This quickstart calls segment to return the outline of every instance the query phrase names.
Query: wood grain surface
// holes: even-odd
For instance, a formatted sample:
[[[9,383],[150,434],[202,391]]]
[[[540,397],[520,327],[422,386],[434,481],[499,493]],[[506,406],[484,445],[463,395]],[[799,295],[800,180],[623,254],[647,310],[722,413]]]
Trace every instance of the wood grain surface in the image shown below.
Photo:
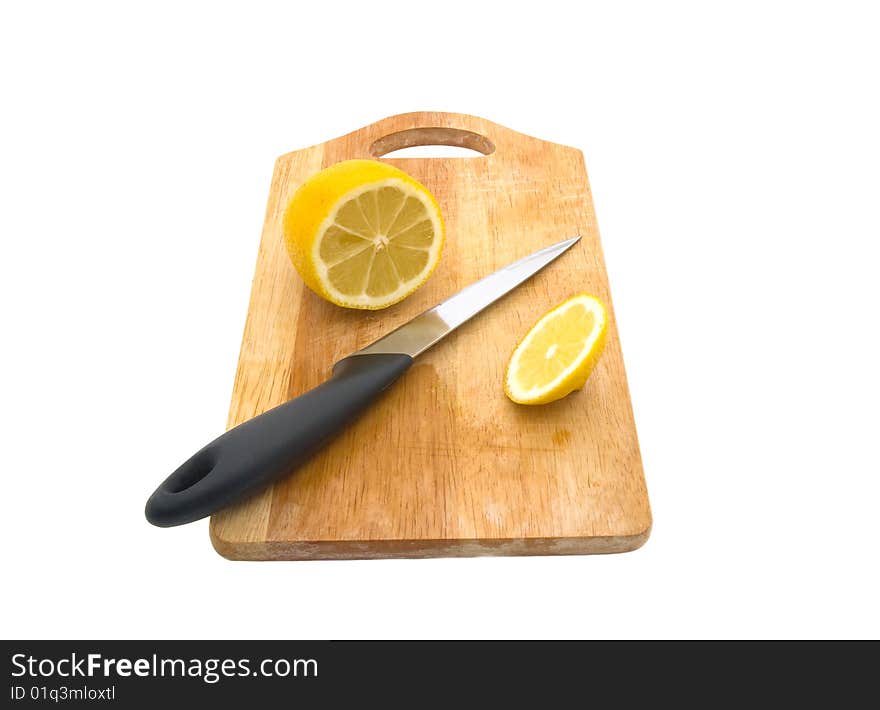
[[[384,119],[340,138],[280,156],[275,167],[228,421],[230,428],[324,382],[337,361],[477,279],[537,249],[579,233],[582,241],[543,271],[427,352],[366,414],[302,468],[265,491],[212,517],[210,531],[214,548],[227,558],[257,560],[606,553],[632,550],[642,545],[650,533],[651,517],[623,361],[585,166],[580,150],[529,137],[480,118],[450,113],[410,113]],[[447,222],[447,241],[440,266],[425,286],[401,303],[378,312],[346,310],[327,303],[306,288],[290,264],[281,235],[282,212],[296,188],[314,172],[344,159],[379,157],[397,148],[427,144],[461,145],[481,152],[478,157],[389,159],[435,194]],[[538,317],[555,304],[582,290],[598,295],[610,309],[607,349],[585,388],[551,405],[523,408],[504,396],[501,378],[513,347]]]

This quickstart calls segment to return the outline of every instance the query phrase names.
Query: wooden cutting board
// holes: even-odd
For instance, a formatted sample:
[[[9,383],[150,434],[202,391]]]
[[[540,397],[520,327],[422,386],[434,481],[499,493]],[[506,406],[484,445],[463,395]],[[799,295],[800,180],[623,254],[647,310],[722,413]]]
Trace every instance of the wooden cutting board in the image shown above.
[[[334,363],[472,282],[541,247],[580,233],[582,241],[551,265],[430,350],[369,411],[304,467],[253,498],[212,516],[210,531],[213,545],[225,558],[255,560],[607,553],[629,551],[642,545],[650,533],[651,516],[618,335],[583,156],[579,150],[530,137],[477,117],[447,113],[412,113],[386,118],[340,138],[280,156],[276,161],[228,421],[230,428],[326,381]],[[440,266],[424,287],[401,303],[379,312],[346,310],[326,302],[307,289],[291,265],[282,241],[282,212],[296,188],[314,172],[345,159],[379,157],[398,148],[426,144],[459,145],[481,152],[479,157],[389,159],[421,182],[437,197],[447,224],[447,241]],[[597,295],[608,305],[610,318],[606,351],[584,389],[544,407],[515,406],[503,394],[502,378],[510,352],[529,327],[550,307],[583,290]]]

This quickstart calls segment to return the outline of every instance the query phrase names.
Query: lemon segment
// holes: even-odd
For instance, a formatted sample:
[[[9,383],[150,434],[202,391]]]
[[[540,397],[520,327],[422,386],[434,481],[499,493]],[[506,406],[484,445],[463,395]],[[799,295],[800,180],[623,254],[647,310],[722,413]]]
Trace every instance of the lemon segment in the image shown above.
[[[607,314],[600,300],[588,294],[579,294],[557,306],[540,318],[515,348],[508,363],[504,386],[505,392],[512,401],[521,404],[543,404],[557,400],[582,387],[593,370],[604,348],[607,328]]]
[[[388,164],[369,160],[352,160],[339,163],[319,172],[299,188],[288,205],[283,222],[285,242],[293,264],[307,285],[318,294],[337,305],[351,308],[378,309],[397,303],[422,285],[439,263],[445,236],[445,229],[438,203],[427,189],[407,174]]]

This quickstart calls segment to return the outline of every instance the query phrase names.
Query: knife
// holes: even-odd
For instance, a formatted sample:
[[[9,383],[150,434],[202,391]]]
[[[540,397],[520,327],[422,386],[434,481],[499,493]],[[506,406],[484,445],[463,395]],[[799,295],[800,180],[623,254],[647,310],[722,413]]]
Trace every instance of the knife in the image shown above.
[[[289,474],[360,413],[411,366],[413,360],[447,335],[557,258],[581,239],[577,236],[539,250],[474,283],[369,345],[337,362],[328,381],[298,397],[274,408],[229,430],[196,453],[160,484],[147,502],[145,512],[147,520],[156,526],[167,527],[193,522],[257,491],[274,480]]]

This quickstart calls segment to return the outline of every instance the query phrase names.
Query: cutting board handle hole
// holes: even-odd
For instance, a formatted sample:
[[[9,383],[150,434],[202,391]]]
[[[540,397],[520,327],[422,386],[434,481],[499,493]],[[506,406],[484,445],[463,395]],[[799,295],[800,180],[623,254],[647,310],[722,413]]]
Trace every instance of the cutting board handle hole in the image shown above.
[[[482,158],[493,153],[495,149],[494,143],[488,138],[480,134],[467,130],[444,127],[422,127],[404,130],[386,135],[373,142],[370,148],[370,153],[374,158],[385,157],[450,158],[448,157]]]
[[[177,471],[173,480],[168,482],[167,491],[172,494],[181,493],[187,490],[206,477],[214,468],[216,462],[213,456],[207,452],[203,452],[188,460],[181,469]]]

